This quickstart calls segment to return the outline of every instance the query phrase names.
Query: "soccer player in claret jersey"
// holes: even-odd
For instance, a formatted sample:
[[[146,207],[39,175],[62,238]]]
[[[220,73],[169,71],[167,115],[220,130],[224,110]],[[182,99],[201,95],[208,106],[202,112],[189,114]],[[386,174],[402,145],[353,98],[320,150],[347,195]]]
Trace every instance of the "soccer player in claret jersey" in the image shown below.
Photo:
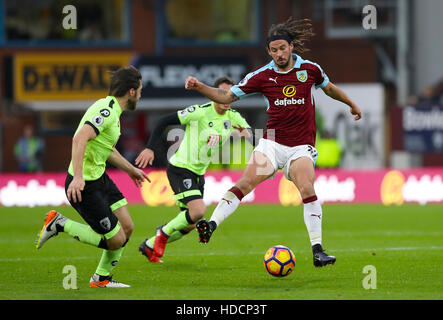
[[[206,207],[203,201],[204,183],[205,185],[204,175],[212,156],[229,138],[233,130],[239,131],[241,136],[248,138],[253,138],[249,131],[244,129],[250,128],[245,119],[236,111],[230,108],[230,104],[221,104],[211,102],[201,105],[194,105],[165,116],[161,119],[151,134],[147,147],[140,153],[135,162],[140,168],[145,168],[148,164],[152,165],[154,158],[154,153],[161,141],[159,138],[168,125],[186,125],[185,134],[178,150],[169,160],[167,168],[167,175],[172,189],[175,193],[174,197],[180,209],[180,213],[168,223],[157,228],[155,235],[142,242],[139,247],[139,251],[148,258],[150,262],[158,263],[164,254],[166,244],[178,240],[195,228],[195,223],[203,217],[206,211]],[[221,77],[215,81],[214,87],[229,90],[235,83],[228,77]]]
[[[128,174],[138,188],[144,180],[150,181],[148,176],[140,169],[133,166],[114,148],[120,135],[120,116],[124,110],[136,110],[136,104],[140,98],[142,86],[141,75],[136,68],[129,66],[113,72],[110,85],[109,96],[98,100],[89,107],[81,120],[72,140],[72,156],[65,183],[65,189],[67,197],[71,205],[88,224],[81,224],[65,217],[60,213],[54,210],[48,212],[45,222],[38,238],[36,248],[40,249],[46,241],[62,232],[67,233],[78,241],[103,249],[102,256],[94,275],[90,278],[90,287],[104,287],[113,288],[130,287],[113,279],[111,273],[118,262],[133,230],[133,223],[128,210],[126,199],[105,171],[107,161]]]
[[[361,119],[361,112],[358,106],[340,89],[332,83],[319,65],[298,56],[305,51],[305,42],[313,35],[311,22],[307,19],[296,20],[291,17],[286,22],[271,26],[266,43],[267,52],[272,57],[272,61],[250,73],[241,81],[229,90],[213,88],[192,77],[186,78],[185,89],[196,90],[210,99],[220,103],[231,103],[255,93],[261,93],[264,97],[267,107],[266,111],[269,116],[266,133],[255,148],[247,167],[239,181],[230,190],[225,193],[211,216],[210,221],[202,220],[198,222],[197,227],[201,242],[207,243],[215,229],[231,214],[235,211],[243,197],[253,190],[256,186],[268,178],[272,178],[276,171],[283,168],[286,178],[294,183],[298,189],[303,201],[304,219],[312,246],[314,266],[319,267],[335,263],[336,258],[325,253],[322,247],[322,208],[314,189],[315,172],[314,165],[318,155],[315,146],[316,129],[314,100],[311,91],[314,87],[322,89],[325,94],[348,105],[355,120]]]

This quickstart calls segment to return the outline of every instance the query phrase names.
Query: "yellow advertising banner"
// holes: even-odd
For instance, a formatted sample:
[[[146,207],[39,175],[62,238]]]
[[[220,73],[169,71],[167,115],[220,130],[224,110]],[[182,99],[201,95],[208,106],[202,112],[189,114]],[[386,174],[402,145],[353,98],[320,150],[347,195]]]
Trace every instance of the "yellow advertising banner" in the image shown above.
[[[128,53],[118,53],[114,54],[98,53],[77,53],[62,52],[55,54],[19,54],[14,57],[14,97],[16,101],[47,100],[86,100],[97,99],[107,95],[109,89],[110,71],[129,64],[132,54]]]

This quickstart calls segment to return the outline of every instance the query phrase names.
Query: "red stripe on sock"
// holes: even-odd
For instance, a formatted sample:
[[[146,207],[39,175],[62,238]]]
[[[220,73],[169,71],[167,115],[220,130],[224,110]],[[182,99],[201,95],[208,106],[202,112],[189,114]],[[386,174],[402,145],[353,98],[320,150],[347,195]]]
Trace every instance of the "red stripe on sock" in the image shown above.
[[[235,186],[228,190],[229,191],[231,192],[241,201],[244,196],[241,190]]]
[[[317,200],[317,196],[315,195],[304,199],[303,198],[303,202],[304,204],[316,201]]]

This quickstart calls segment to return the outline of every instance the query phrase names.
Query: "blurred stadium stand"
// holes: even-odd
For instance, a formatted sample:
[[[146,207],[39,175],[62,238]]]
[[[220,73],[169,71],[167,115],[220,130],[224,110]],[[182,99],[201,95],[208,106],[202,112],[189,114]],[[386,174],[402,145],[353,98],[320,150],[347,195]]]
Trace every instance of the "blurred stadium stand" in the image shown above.
[[[308,45],[309,50],[303,57],[320,64],[334,83],[341,84],[360,105],[364,115],[360,123],[354,124],[344,105],[329,108],[331,102],[318,94],[317,103],[326,128],[339,139],[345,159],[340,165],[344,168],[416,167],[441,165],[443,161],[443,128],[439,125],[404,128],[404,113],[406,109],[424,121],[443,113],[442,99],[435,99],[434,89],[430,105],[421,99],[430,88],[436,88],[443,75],[441,31],[443,27],[443,2],[438,0],[359,1],[347,0],[210,0],[111,0],[50,0],[42,1],[20,0],[0,0],[0,64],[1,68],[0,93],[0,172],[14,172],[19,170],[12,152],[25,124],[32,124],[47,144],[43,171],[64,172],[69,164],[72,135],[84,111],[94,100],[107,95],[108,70],[132,63],[142,71],[144,82],[142,99],[136,112],[122,116],[122,135],[117,148],[130,160],[141,150],[158,118],[164,114],[192,104],[206,102],[202,96],[184,90],[184,81],[187,75],[195,75],[209,84],[219,76],[228,74],[237,82],[249,71],[270,61],[262,42],[270,25],[286,20],[290,16],[312,19],[316,35]],[[234,104],[254,128],[264,128],[267,119],[262,98],[251,98]],[[363,30],[361,22],[363,17],[362,8],[369,3],[377,8],[378,30]],[[62,29],[63,7],[68,4],[76,6],[78,21],[76,30]],[[158,157],[156,165],[162,167],[166,160]]]

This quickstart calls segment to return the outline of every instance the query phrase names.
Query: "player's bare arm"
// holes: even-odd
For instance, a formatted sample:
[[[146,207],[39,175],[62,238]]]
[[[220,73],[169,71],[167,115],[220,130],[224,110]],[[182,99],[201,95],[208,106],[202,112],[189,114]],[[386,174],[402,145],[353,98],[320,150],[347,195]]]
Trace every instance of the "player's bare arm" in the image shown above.
[[[207,85],[199,81],[194,77],[187,77],[185,84],[185,89],[190,90],[195,90],[199,92],[205,96],[212,101],[223,104],[229,104],[239,99],[231,90],[227,90],[220,88],[215,88]]]
[[[72,161],[74,172],[73,180],[68,187],[67,194],[68,200],[72,200],[74,202],[82,202],[81,192],[84,188],[85,184],[83,177],[83,160],[87,142],[95,138],[96,134],[92,126],[85,124],[80,130],[73,138],[72,145]]]
[[[134,182],[134,183],[137,187],[141,187],[144,180],[151,182],[147,174],[143,171],[142,170],[135,167],[127,160],[115,149],[114,150],[110,155],[108,159],[108,163],[109,162],[118,168],[126,172],[131,178]]]
[[[354,119],[357,120],[361,119],[362,115],[360,109],[343,91],[335,85],[333,83],[329,82],[323,90],[325,94],[334,99],[342,102],[346,104],[351,108],[350,113],[351,111],[351,114],[355,115]]]

